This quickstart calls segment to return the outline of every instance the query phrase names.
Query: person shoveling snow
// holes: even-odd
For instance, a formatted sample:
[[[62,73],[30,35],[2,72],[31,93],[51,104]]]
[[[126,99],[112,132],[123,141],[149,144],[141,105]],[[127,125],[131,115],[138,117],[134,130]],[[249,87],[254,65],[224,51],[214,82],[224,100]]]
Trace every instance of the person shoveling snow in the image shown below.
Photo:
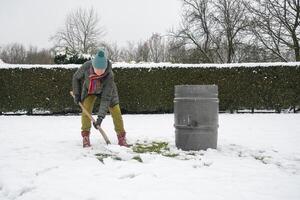
[[[89,135],[90,136],[91,123],[90,118],[88,114],[91,114],[97,97],[101,98],[98,114],[97,120],[92,123],[97,130],[100,126],[108,110],[112,116],[115,129],[118,139],[118,145],[123,146],[129,147],[126,140],[126,133],[124,127],[122,116],[119,104],[119,99],[116,85],[114,81],[114,76],[112,70],[112,65],[109,59],[107,59],[107,55],[105,49],[100,49],[93,59],[84,63],[78,70],[74,73],[72,83],[72,88],[74,96],[74,102],[77,104],[82,104],[84,108],[88,111],[88,113],[82,112],[81,119],[81,134],[83,138],[83,147],[91,147]]]

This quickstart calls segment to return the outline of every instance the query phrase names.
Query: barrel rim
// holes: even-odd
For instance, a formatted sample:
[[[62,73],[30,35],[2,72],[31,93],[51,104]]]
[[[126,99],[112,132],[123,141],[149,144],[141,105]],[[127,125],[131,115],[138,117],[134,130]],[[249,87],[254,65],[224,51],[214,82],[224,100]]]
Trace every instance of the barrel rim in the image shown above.
[[[214,84],[204,85],[188,84],[184,84],[182,85],[175,85],[175,88],[188,87],[198,87],[196,88],[203,87],[207,87],[218,88],[218,85]]]

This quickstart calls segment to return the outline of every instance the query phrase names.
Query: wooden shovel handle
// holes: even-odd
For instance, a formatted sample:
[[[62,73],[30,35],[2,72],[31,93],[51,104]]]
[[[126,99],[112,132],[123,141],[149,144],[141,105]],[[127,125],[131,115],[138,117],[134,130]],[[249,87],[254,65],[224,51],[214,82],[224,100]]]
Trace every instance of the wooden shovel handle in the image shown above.
[[[92,117],[92,116],[86,109],[82,104],[83,103],[79,102],[79,106],[80,106],[82,110],[88,117],[93,123],[97,121]],[[107,144],[111,144],[111,143],[108,138],[106,134],[103,129],[99,126],[97,126],[97,128],[100,132],[104,139],[106,143]],[[75,97],[72,91],[70,91],[70,94],[74,99]]]

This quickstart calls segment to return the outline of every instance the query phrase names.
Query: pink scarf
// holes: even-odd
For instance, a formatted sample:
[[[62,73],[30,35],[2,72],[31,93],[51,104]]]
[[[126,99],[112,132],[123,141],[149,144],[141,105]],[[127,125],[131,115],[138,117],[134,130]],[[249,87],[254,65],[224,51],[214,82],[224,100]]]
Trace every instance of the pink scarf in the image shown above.
[[[99,76],[100,75],[95,74],[94,70],[93,69],[92,67],[90,70],[89,80],[90,80],[88,92],[88,94],[95,94],[95,91],[100,87],[101,83],[101,80],[104,76],[105,78],[105,73]]]

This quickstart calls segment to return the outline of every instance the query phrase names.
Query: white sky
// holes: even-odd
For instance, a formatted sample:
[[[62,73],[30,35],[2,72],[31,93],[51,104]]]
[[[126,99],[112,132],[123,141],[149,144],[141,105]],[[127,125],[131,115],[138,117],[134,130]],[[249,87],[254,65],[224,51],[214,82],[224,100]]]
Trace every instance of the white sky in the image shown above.
[[[13,42],[18,42],[23,44],[27,47],[30,45],[37,46],[40,48],[47,48],[53,45],[49,39],[59,28],[63,26],[66,15],[72,10],[80,7],[87,8],[94,7],[100,18],[100,25],[105,27],[107,33],[103,40],[111,42],[117,42],[119,46],[125,46],[127,41],[136,41],[148,39],[154,32],[165,34],[171,27],[177,27],[180,21],[181,5],[180,0],[0,0],[0,45],[4,45]]]

